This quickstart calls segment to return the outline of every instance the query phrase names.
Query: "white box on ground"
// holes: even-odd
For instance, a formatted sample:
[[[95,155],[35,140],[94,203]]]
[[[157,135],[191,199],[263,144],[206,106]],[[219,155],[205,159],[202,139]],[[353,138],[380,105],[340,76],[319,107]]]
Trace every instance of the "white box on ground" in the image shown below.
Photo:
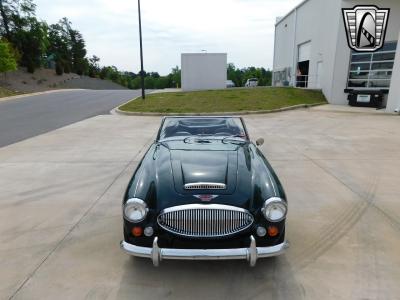
[[[185,91],[201,90],[220,89],[226,88],[227,72],[227,53],[183,53],[181,56],[181,66],[182,72],[181,76],[182,90]]]

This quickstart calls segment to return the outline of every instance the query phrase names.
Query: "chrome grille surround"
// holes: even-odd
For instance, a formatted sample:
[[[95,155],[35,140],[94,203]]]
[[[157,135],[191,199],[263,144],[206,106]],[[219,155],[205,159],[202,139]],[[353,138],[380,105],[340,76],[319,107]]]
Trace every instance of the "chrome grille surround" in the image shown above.
[[[232,206],[215,204],[189,204],[168,208],[162,211],[157,218],[158,225],[165,230],[180,236],[203,238],[210,238],[227,236],[238,233],[250,227],[254,223],[254,218],[250,212],[244,209]]]
[[[197,183],[188,183],[184,185],[184,189],[189,190],[199,190],[203,189],[212,190],[222,190],[226,189],[226,184],[220,183],[203,182],[199,182]]]

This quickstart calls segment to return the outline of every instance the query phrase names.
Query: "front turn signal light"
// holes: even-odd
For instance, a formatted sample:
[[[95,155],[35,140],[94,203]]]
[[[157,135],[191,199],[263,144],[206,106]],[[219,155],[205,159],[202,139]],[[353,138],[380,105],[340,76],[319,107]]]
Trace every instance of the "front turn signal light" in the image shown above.
[[[269,226],[267,229],[268,234],[270,237],[274,237],[278,235],[279,231],[277,227],[275,226]]]
[[[142,235],[143,233],[143,228],[138,226],[136,226],[132,228],[132,232],[133,236],[138,237]]]

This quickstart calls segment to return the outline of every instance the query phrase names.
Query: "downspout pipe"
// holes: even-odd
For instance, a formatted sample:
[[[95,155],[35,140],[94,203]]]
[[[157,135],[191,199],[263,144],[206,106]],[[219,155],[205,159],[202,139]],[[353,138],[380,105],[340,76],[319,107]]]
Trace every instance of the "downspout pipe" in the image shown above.
[[[274,36],[274,49],[273,60],[273,64],[272,79],[271,86],[275,86],[275,75],[276,59],[276,40],[277,40],[276,36],[277,22],[275,23]]]
[[[297,51],[298,51],[296,43],[297,31],[297,12],[298,8],[296,7],[294,12],[295,14],[294,29],[293,48],[293,57],[292,80],[292,86],[295,87],[296,83],[297,65],[296,67],[297,57]]]

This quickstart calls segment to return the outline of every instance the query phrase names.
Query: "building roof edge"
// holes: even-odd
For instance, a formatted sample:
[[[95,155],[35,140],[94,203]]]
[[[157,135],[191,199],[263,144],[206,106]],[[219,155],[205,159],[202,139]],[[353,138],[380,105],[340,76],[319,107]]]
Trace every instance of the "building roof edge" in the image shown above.
[[[291,10],[285,15],[284,16],[279,18],[280,19],[276,22],[275,26],[277,26],[282,22],[294,12],[306,3],[310,1],[311,0],[305,0],[303,1]]]

